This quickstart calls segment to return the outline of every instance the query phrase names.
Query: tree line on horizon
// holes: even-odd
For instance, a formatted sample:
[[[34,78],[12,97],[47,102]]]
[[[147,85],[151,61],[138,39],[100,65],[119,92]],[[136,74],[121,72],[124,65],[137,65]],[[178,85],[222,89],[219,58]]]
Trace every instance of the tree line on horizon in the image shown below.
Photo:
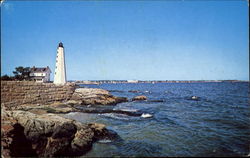
[[[1,80],[10,81],[16,81],[14,80],[20,81],[27,80],[25,81],[30,81],[31,79],[30,75],[31,69],[32,68],[28,67],[18,66],[20,67],[16,67],[15,70],[16,71],[13,71],[14,76],[13,74],[13,76],[9,76],[6,74],[2,76],[1,75]]]

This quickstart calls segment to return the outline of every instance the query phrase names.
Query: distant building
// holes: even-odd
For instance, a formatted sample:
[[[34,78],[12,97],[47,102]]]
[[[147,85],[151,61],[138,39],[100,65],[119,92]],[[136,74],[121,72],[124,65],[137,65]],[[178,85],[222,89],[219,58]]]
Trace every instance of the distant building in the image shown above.
[[[127,83],[138,83],[138,80],[127,80]]]
[[[64,49],[63,44],[64,43],[60,42],[58,47],[57,50],[56,65],[54,79],[54,84],[65,84],[67,82],[66,77],[66,71],[65,60]]]
[[[49,82],[50,80],[50,75],[51,71],[49,67],[47,66],[48,67],[43,67],[39,68],[34,66],[31,68],[30,75],[31,79],[36,81],[37,82]]]

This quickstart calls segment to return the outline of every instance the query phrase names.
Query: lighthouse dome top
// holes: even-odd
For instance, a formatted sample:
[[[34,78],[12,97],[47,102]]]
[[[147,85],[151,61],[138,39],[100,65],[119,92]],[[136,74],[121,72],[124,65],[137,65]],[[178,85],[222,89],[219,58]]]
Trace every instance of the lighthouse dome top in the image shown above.
[[[63,49],[63,44],[64,43],[60,42],[58,47],[62,47]]]

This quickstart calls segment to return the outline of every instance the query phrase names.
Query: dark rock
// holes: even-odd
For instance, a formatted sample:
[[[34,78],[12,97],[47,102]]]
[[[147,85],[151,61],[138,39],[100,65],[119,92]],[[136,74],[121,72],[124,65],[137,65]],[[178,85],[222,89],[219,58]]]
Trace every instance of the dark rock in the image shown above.
[[[19,124],[17,120],[12,117],[12,113],[6,110],[4,106],[2,104],[1,106],[1,143],[2,147],[1,154],[2,152],[2,157],[9,157],[14,156],[12,157],[20,156],[24,157],[29,156],[38,156],[32,148],[31,143],[29,140],[28,141],[24,133],[24,127]]]
[[[114,92],[123,93],[125,91],[117,90],[107,90],[110,92]]]
[[[10,156],[14,157],[23,156],[21,157],[32,156],[37,156],[36,151],[32,149],[32,145],[31,141],[27,140],[27,139],[24,134],[24,127],[17,123],[13,125],[13,130],[10,132],[12,136],[12,141],[9,147],[10,149]]]
[[[132,97],[132,101],[141,100],[146,100],[148,98],[146,96],[142,95],[141,96],[137,96],[133,98]]]
[[[57,127],[54,131],[52,137],[54,139],[56,139],[64,137],[69,137],[69,138],[73,136],[75,135],[73,134],[75,134],[77,130],[76,125],[75,125],[71,123],[66,123],[68,122],[64,123],[63,125]]]
[[[107,130],[103,124],[93,123],[88,124],[88,126],[93,130],[95,134],[94,135],[95,140],[106,139],[110,140],[121,139],[118,134],[111,130]]]
[[[1,141],[3,145],[2,155],[7,157],[10,156],[14,156],[16,157],[21,156],[25,157],[32,156],[44,157],[67,156],[79,156],[85,153],[91,149],[92,144],[101,137],[109,136],[109,130],[107,130],[103,124],[82,124],[73,120],[68,119],[58,116],[54,114],[43,114],[39,115],[35,114],[25,111],[15,111],[4,111],[2,121],[5,123],[2,129],[2,136]]]
[[[135,93],[139,93],[141,91],[137,90],[130,90],[127,92]]]
[[[125,97],[115,97],[116,101],[116,104],[124,102],[127,102],[129,100]]]
[[[190,97],[189,96],[188,100],[199,101],[200,99],[200,97],[194,96]]]

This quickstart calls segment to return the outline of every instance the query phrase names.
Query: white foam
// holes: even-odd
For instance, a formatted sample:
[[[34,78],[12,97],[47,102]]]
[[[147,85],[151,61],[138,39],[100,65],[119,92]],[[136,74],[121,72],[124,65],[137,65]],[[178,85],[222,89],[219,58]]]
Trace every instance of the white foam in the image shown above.
[[[79,112],[71,112],[64,115],[69,116],[75,115]]]
[[[109,143],[113,141],[107,139],[103,139],[98,141],[100,143]]]
[[[199,98],[196,96],[192,96],[192,100],[193,98],[195,100]]]
[[[124,120],[128,120],[128,118],[126,116],[128,115],[120,114],[106,113],[104,114],[99,114],[106,117],[110,117],[116,119]]]
[[[144,113],[140,116],[144,118],[149,118],[153,116],[154,115],[149,114],[145,113],[147,114]]]
[[[133,112],[137,112],[139,110],[135,109],[118,109],[122,111]]]

